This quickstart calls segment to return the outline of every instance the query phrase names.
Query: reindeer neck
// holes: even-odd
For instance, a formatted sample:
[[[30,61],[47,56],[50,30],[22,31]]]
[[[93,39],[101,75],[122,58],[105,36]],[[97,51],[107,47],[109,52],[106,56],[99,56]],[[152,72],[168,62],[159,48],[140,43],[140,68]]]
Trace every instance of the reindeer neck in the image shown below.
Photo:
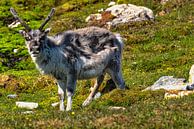
[[[41,60],[49,60],[52,55],[55,54],[52,52],[56,50],[53,49],[56,49],[56,46],[54,42],[47,36],[48,37],[45,37],[44,41],[40,44],[42,44],[40,50],[41,48],[41,50],[38,56],[36,57],[31,56],[34,62],[39,63],[43,61]]]

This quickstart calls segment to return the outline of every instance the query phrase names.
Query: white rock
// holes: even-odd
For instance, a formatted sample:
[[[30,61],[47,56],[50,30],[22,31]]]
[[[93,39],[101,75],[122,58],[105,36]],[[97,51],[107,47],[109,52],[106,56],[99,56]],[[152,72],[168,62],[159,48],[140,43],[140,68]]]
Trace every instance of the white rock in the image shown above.
[[[111,12],[112,15],[117,17],[123,13],[121,12],[123,12],[128,8],[126,4],[121,4],[119,5],[115,5],[106,9],[105,11],[110,12]]]
[[[112,106],[107,109],[112,110],[126,110],[126,108],[124,107]]]
[[[175,78],[172,76],[163,76],[161,77],[151,86],[145,89],[146,90],[157,90],[161,89],[168,90],[185,90],[188,88],[186,88],[188,85],[188,83],[185,83],[185,79],[183,78]]]
[[[59,105],[59,102],[54,102],[56,103],[52,103],[51,106],[55,107]]]
[[[98,10],[99,13],[104,11],[104,9],[102,8]]]
[[[18,49],[14,49],[13,52],[16,53],[18,52]]]
[[[16,98],[18,96],[15,94],[10,94],[6,96],[9,98]]]
[[[116,4],[116,2],[112,1],[108,4],[108,6],[112,6]]]
[[[190,70],[189,73],[189,82],[190,84],[194,84],[194,65],[192,65]]]
[[[10,28],[16,28],[17,27],[22,23],[15,21],[13,22],[9,25],[7,26]]]
[[[30,102],[24,102],[18,101],[20,102],[16,102],[16,106],[17,106],[21,108],[34,109],[38,107],[38,103]]]
[[[161,2],[159,2],[163,5],[165,4],[170,0],[161,0]]]
[[[111,27],[115,25],[120,24],[136,21],[151,20],[153,20],[155,18],[152,10],[148,8],[142,6],[138,6],[130,4],[120,4],[118,5],[114,5],[106,9],[105,12],[110,12],[114,17],[111,21],[107,21],[107,23],[106,24]],[[92,14],[86,18],[86,22],[90,22],[94,20],[100,20],[102,19],[102,15],[100,14]]]
[[[22,112],[22,114],[34,114],[34,112],[32,111],[24,111],[26,112]]]

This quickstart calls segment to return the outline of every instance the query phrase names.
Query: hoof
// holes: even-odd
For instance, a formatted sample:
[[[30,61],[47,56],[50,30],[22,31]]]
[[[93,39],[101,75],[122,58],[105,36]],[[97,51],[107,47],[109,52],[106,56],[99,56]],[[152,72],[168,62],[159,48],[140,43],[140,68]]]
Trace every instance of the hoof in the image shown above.
[[[71,111],[71,108],[66,108],[66,111]]]

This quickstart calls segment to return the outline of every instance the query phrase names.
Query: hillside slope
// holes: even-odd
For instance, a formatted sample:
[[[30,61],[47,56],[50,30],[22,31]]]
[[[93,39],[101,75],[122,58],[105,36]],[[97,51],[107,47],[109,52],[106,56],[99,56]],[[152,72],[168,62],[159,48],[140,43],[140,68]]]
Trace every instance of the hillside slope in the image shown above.
[[[12,29],[7,27],[15,20],[9,11],[9,7],[14,7],[22,18],[28,23],[31,28],[38,28],[52,7],[56,7],[56,13],[47,26],[52,28],[51,36],[59,32],[71,29],[81,28],[87,26],[85,19],[90,13],[96,13],[98,9],[106,8],[108,4],[109,0],[96,1],[98,0],[86,0],[82,1],[74,0],[70,2],[66,0],[50,0],[46,1],[42,0],[38,1],[28,0],[15,0],[11,1],[5,0],[1,0],[0,3],[0,88],[0,126],[3,128],[92,128],[184,128],[193,128],[194,120],[194,112],[193,103],[194,95],[178,99],[164,100],[164,91],[148,92],[141,92],[141,90],[151,85],[160,77],[166,75],[188,79],[188,73],[190,68],[193,63],[194,41],[194,2],[187,0],[171,0],[163,6],[159,0],[154,1],[150,0],[145,1],[139,0],[119,0],[118,3],[129,3],[148,7],[154,11],[157,16],[154,22],[145,21],[141,22],[130,23],[123,25],[119,25],[111,30],[120,34],[124,39],[125,44],[122,63],[123,67],[123,73],[126,84],[129,89],[122,91],[116,89],[112,91],[104,93],[101,98],[97,99],[89,106],[85,108],[81,107],[82,103],[89,93],[89,89],[93,82],[92,80],[80,81],[78,84],[76,93],[73,99],[73,112],[59,112],[57,107],[49,106],[58,100],[57,91],[57,86],[55,86],[54,80],[50,77],[40,75],[36,69],[29,56],[22,37],[18,33],[22,26]],[[21,114],[27,109],[20,109],[15,106],[15,101],[31,101],[39,103],[39,108],[34,110],[34,114]],[[115,111],[109,109],[109,106],[122,106],[127,109]],[[14,94],[15,92],[19,96],[14,99],[7,98],[7,94]],[[111,86],[105,81],[99,90],[101,90],[106,86]],[[109,79],[108,75],[105,80]]]

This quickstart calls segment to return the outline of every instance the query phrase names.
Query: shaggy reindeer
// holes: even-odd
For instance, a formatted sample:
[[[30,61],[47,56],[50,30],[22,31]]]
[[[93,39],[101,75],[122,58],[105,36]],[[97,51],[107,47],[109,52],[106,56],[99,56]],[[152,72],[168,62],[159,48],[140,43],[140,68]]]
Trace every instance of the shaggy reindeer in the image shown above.
[[[77,80],[84,79],[97,78],[94,86],[90,94],[87,99],[83,102],[83,106],[90,104],[97,90],[103,81],[105,73],[109,74],[114,82],[120,89],[124,89],[125,86],[121,71],[121,57],[123,45],[120,35],[116,35],[105,29],[100,28],[96,27],[89,27],[81,29],[69,31],[62,32],[54,36],[48,36],[50,29],[43,30],[43,28],[50,19],[54,13],[55,9],[52,9],[50,13],[42,24],[39,29],[33,30],[21,19],[20,19],[15,10],[12,7],[10,10],[12,14],[25,28],[25,30],[20,30],[20,34],[25,38],[27,47],[32,59],[41,73],[46,74],[52,75],[57,80],[58,88],[58,92],[60,100],[60,110],[64,112],[64,97],[67,93],[67,102],[66,111],[71,110],[72,106],[72,97],[75,91],[76,85]]]

